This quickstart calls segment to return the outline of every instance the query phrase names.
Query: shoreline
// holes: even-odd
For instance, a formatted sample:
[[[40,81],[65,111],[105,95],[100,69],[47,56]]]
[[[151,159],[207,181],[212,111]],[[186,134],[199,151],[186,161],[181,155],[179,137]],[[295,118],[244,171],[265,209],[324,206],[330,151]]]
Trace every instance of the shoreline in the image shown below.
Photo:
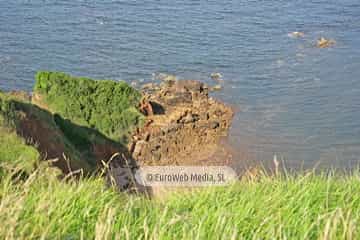
[[[132,151],[126,152],[127,148],[110,139],[91,128],[75,125],[74,120],[64,119],[56,111],[50,112],[54,106],[45,104],[47,111],[31,103],[24,94],[14,93],[10,96],[0,92],[0,206],[0,216],[4,223],[0,230],[0,236],[19,239],[38,238],[60,239],[67,238],[103,239],[122,238],[127,239],[138,238],[155,239],[182,238],[191,239],[199,236],[204,239],[241,238],[256,238],[271,239],[275,238],[322,239],[336,239],[346,236],[350,239],[360,235],[359,224],[359,172],[355,170],[352,174],[339,175],[334,172],[317,172],[290,173],[278,171],[270,174],[260,169],[251,169],[235,180],[231,185],[215,186],[213,175],[190,175],[189,179],[199,183],[213,184],[206,187],[170,187],[162,186],[135,188],[127,182],[114,182],[108,178],[119,176],[122,181],[130,168],[120,164],[124,156],[114,154],[106,167],[102,166],[103,173],[93,172],[98,166],[89,166],[89,175],[70,170],[67,175],[48,165],[55,163],[54,159],[49,161],[33,162],[25,166],[13,160],[27,161],[36,158],[40,159],[39,148],[59,150],[59,145],[69,147],[53,153],[60,154],[63,150],[73,154],[84,154],[88,157],[98,157],[118,150],[120,146],[130,157],[143,151],[134,151],[140,141],[150,143],[152,139],[156,139],[156,132],[163,132],[159,126],[165,127],[179,137],[183,131],[193,140],[197,136],[200,140],[202,135],[185,131],[190,125],[190,130],[197,129],[202,119],[192,115],[211,112],[218,108],[230,111],[217,117],[225,121],[206,132],[213,131],[207,143],[219,144],[223,133],[227,133],[232,118],[232,110],[221,103],[212,102],[206,109],[201,103],[185,114],[186,104],[180,107],[172,97],[190,96],[188,89],[177,95],[178,91],[168,94],[159,103],[170,99],[176,106],[168,113],[175,118],[168,118],[167,113],[157,117],[153,109],[156,94],[140,102],[146,112],[146,119],[152,119],[151,124],[139,127],[134,136],[136,140]],[[90,150],[74,141],[81,134],[82,140],[89,141]],[[66,132],[64,126],[69,127],[78,134]],[[200,97],[200,102],[209,100],[206,94]],[[175,123],[183,127],[177,128],[168,128]],[[121,167],[125,172],[110,172]],[[29,139],[24,135],[45,138]],[[182,175],[176,175],[176,179],[185,180]],[[150,152],[152,148],[144,148],[145,153]],[[82,164],[84,159],[80,155],[78,161]],[[167,143],[170,144],[176,140],[169,138]],[[161,162],[168,163],[164,157]],[[165,139],[169,132],[165,130]],[[15,151],[21,155],[12,155]],[[44,97],[37,100],[45,101]],[[54,142],[53,137],[59,137]],[[231,117],[222,119],[221,116]]]
[[[60,168],[65,175],[74,172],[83,172],[88,175],[97,172],[108,162],[110,171],[120,189],[125,189],[131,186],[129,173],[141,166],[158,165],[218,165],[228,164],[227,159],[213,158],[215,154],[224,150],[219,147],[220,139],[227,135],[233,115],[232,109],[220,102],[209,97],[209,89],[205,84],[194,80],[176,80],[171,79],[151,86],[144,86],[141,92],[132,88],[124,82],[106,81],[98,81],[85,78],[78,78],[63,73],[41,72],[37,74],[34,90],[32,94],[18,91],[11,91],[0,96],[9,107],[4,109],[3,117],[12,116],[8,119],[13,123],[9,128],[16,132],[19,137],[24,139],[26,144],[37,148],[43,160],[58,159],[50,164]],[[118,91],[117,95],[113,95],[114,91]],[[138,97],[133,101],[133,95]],[[89,107],[82,105],[90,103]],[[229,156],[222,152],[223,156]],[[98,89],[103,89],[97,93]]]

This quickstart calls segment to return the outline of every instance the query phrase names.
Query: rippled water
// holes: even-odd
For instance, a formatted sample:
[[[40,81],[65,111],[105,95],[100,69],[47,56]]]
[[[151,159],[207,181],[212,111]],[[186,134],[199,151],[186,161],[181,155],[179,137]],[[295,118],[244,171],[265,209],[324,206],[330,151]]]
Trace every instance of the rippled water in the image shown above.
[[[359,0],[295,1],[259,1],[252,0],[214,1],[163,0],[135,1],[65,0],[61,1],[39,0],[0,1],[0,88],[31,90],[36,70],[45,69],[64,71],[77,75],[104,78],[149,81],[153,72],[166,72],[175,74],[183,78],[199,79],[211,83],[209,76],[211,72],[221,72],[224,76],[224,90],[216,96],[242,110],[235,115],[230,140],[235,149],[246,149],[255,160],[270,161],[275,153],[289,165],[311,167],[318,163],[328,167],[348,167],[356,165],[360,159],[360,6]],[[337,43],[333,48],[318,49],[313,46],[319,36],[335,39]],[[306,34],[304,38],[290,38],[287,33],[300,30]]]

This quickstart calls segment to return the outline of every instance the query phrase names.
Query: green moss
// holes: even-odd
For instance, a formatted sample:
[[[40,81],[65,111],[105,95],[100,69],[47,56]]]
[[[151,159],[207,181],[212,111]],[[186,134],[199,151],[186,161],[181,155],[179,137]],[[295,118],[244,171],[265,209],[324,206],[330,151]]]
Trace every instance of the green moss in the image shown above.
[[[34,89],[35,94],[39,94],[43,102],[48,106],[50,110],[57,113],[76,124],[96,129],[102,134],[115,141],[120,141],[125,138],[136,127],[142,124],[144,117],[136,108],[140,100],[141,95],[138,91],[122,81],[118,82],[109,80],[93,80],[88,78],[78,77],[74,77],[64,73],[58,72],[38,72],[36,75],[36,83]]]

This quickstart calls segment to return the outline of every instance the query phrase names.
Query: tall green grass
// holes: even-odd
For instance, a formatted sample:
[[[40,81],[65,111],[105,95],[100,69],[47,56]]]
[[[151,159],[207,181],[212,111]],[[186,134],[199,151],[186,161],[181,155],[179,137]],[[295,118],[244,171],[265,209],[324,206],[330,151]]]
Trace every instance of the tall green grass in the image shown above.
[[[318,175],[311,173],[294,176],[261,176],[253,180],[244,179],[228,187],[211,188],[171,194],[161,200],[148,199],[143,196],[130,195],[116,192],[113,188],[106,188],[102,178],[98,177],[76,180],[58,180],[52,169],[41,166],[25,180],[17,179],[10,173],[3,177],[0,184],[0,238],[5,239],[356,239],[360,237],[360,176],[357,172],[350,176]]]
[[[15,132],[9,129],[4,127],[0,125],[0,163],[5,163],[9,165],[22,167],[20,168],[26,172],[31,172],[37,163],[40,158],[40,156],[38,152],[35,148],[30,146],[26,144],[24,139],[20,138]],[[0,117],[0,123],[1,121],[1,115]]]
[[[30,173],[34,168],[40,158],[40,155],[36,148],[28,145],[24,139],[18,136],[12,128],[7,126],[9,122],[3,117],[2,110],[3,109],[0,105],[0,171],[1,173],[1,165],[4,165],[21,168],[22,171]],[[0,104],[2,99],[0,94]]]

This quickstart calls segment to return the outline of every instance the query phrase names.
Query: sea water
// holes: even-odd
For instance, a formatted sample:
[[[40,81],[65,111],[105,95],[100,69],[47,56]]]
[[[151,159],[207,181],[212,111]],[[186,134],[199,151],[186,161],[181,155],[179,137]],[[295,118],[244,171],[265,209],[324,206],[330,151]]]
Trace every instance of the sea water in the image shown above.
[[[227,1],[213,0],[148,0],[144,1],[106,0],[14,0],[0,2],[0,90],[18,89],[31,91],[34,81],[34,74],[39,70],[50,70],[63,71],[76,75],[97,78],[144,82],[151,81],[152,74],[160,72],[174,74],[181,78],[202,80],[210,85],[214,83],[209,74],[219,71],[223,76],[223,90],[213,95],[238,109],[228,139],[233,149],[243,149],[249,153],[250,158],[266,163],[272,161],[274,155],[290,166],[314,167],[318,164],[327,167],[347,168],[356,166],[360,158],[360,2],[356,0],[297,1],[293,0],[231,0]],[[329,48],[316,48],[316,40],[321,37],[335,40],[336,44]],[[304,32],[304,37],[293,37],[290,33],[295,31]]]

